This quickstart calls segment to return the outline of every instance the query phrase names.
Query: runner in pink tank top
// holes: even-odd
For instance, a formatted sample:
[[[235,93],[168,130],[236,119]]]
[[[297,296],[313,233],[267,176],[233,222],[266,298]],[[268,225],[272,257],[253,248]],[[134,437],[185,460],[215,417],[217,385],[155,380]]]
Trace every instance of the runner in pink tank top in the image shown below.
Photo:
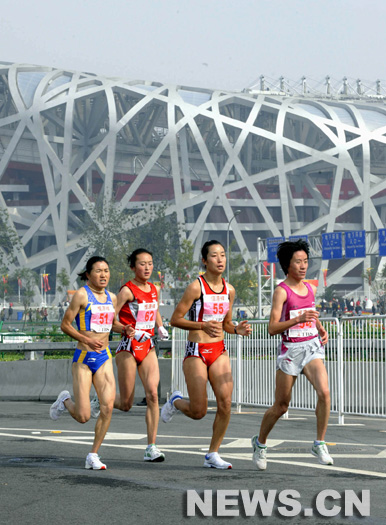
[[[279,418],[287,412],[291,397],[292,388],[299,374],[304,374],[316,391],[318,398],[316,409],[317,427],[317,437],[310,451],[324,465],[333,465],[333,460],[329,454],[324,439],[327,429],[330,410],[330,397],[327,374],[324,362],[324,346],[328,340],[328,334],[318,319],[319,315],[315,308],[315,287],[304,281],[308,266],[309,248],[308,243],[303,240],[283,242],[279,245],[277,255],[281,266],[287,278],[275,288],[268,330],[271,335],[282,334],[282,341],[279,347],[277,362],[275,400],[274,405],[265,412],[259,434],[252,437],[253,461],[259,470],[265,470],[267,462],[266,455],[267,450],[266,441],[271,430]]]

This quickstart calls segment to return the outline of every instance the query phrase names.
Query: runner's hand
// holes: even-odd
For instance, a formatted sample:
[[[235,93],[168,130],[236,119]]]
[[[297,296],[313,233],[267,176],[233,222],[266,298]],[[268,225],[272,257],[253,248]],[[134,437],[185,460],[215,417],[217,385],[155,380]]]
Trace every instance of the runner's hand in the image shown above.
[[[104,342],[90,338],[88,338],[87,345],[89,348],[97,353],[101,353],[106,347],[106,345]]]
[[[252,328],[250,324],[247,323],[249,322],[245,320],[240,322],[239,322],[237,326],[236,325],[237,335],[248,336],[251,334],[252,330]]]
[[[223,327],[222,323],[221,323],[217,321],[206,321],[208,322],[204,322],[202,326],[202,330],[208,335],[213,338],[216,338],[221,336],[222,335]]]
[[[159,338],[161,341],[165,341],[169,340],[169,334],[167,330],[162,326],[158,327],[158,334]]]
[[[135,330],[131,325],[125,325],[122,332],[122,335],[130,339],[133,339],[135,336],[136,331]]]
[[[151,338],[151,334],[147,332],[139,330],[135,330],[135,333],[134,338],[139,342],[143,342]]]

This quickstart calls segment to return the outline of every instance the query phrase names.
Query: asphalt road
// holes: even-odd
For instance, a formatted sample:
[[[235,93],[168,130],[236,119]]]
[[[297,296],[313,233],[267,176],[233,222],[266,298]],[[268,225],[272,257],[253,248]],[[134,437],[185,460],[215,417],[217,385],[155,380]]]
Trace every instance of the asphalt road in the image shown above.
[[[251,408],[232,414],[230,425],[221,450],[222,457],[233,463],[233,469],[224,471],[203,468],[205,450],[208,446],[215,412],[212,408],[203,420],[193,422],[178,413],[169,424],[160,423],[157,444],[166,454],[166,462],[150,464],[142,461],[146,442],[145,407],[135,407],[128,413],[114,412],[110,431],[99,454],[108,467],[106,471],[91,471],[83,469],[85,458],[90,449],[95,421],[80,425],[66,413],[55,423],[48,418],[49,403],[35,402],[0,402],[0,524],[83,524],[147,524],[212,523],[222,521],[237,523],[260,520],[264,523],[291,523],[320,524],[341,523],[386,524],[386,419],[345,416],[345,426],[338,426],[336,415],[331,417],[327,438],[330,452],[335,461],[334,466],[321,466],[309,452],[315,431],[315,416],[309,412],[291,411],[289,419],[281,419],[271,434],[267,471],[256,471],[251,459],[250,437],[257,432],[264,410]]]

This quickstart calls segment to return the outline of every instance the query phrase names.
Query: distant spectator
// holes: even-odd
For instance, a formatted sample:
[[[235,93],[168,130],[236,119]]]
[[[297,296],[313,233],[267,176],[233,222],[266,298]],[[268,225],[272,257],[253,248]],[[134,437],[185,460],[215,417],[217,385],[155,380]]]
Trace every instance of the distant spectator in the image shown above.
[[[10,303],[8,310],[8,320],[11,320],[12,318],[13,312],[12,303]]]
[[[43,322],[47,322],[48,320],[48,312],[47,308],[44,308],[42,311],[42,318]]]
[[[61,303],[60,302],[58,306],[59,310],[58,309],[59,316],[59,320],[60,322],[63,318],[64,314],[64,309]]]
[[[3,323],[5,320],[6,311],[4,307],[1,313],[0,319]]]
[[[332,304],[332,316],[335,317],[337,316],[338,306],[338,301],[334,298],[333,297]]]
[[[374,304],[373,303],[372,310],[372,315],[375,315],[376,313],[376,309]]]
[[[355,311],[356,315],[360,316],[361,314],[362,316],[362,309],[360,304],[360,301],[358,301],[359,305],[358,303],[355,307]]]

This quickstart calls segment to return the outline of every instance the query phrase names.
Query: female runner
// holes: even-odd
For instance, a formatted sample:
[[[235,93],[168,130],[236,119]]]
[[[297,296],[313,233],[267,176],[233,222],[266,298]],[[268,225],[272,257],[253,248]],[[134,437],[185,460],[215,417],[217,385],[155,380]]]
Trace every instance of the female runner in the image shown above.
[[[78,347],[75,351],[72,366],[74,402],[68,391],[62,391],[50,409],[50,416],[53,420],[57,420],[67,408],[72,417],[80,423],[86,423],[90,418],[90,391],[92,383],[100,399],[100,414],[96,423],[94,440],[91,451],[86,457],[85,469],[105,470],[107,466],[100,461],[98,452],[110,424],[115,395],[115,381],[113,373],[112,358],[108,343],[110,330],[126,333],[125,328],[116,318],[115,309],[117,300],[115,295],[106,290],[110,276],[108,263],[104,257],[95,256],[88,260],[85,271],[79,274],[81,280],[86,280],[87,284],[76,291],[64,316],[61,326],[62,331],[79,342]],[[71,325],[75,319],[77,330]],[[131,329],[127,326],[127,333],[131,334]]]
[[[250,334],[251,328],[247,321],[243,321],[236,326],[232,322],[232,308],[235,296],[235,289],[221,277],[226,265],[226,256],[224,247],[217,241],[213,240],[205,243],[201,251],[203,263],[206,269],[205,273],[188,286],[171,319],[171,325],[189,331],[183,368],[189,396],[189,400],[184,400],[180,391],[175,391],[168,402],[162,408],[161,417],[164,422],[169,422],[176,412],[180,411],[192,419],[201,419],[206,415],[208,403],[207,394],[207,381],[209,380],[217,400],[217,410],[213,426],[213,432],[208,454],[205,457],[204,466],[220,469],[231,469],[233,465],[221,459],[218,452],[230,420],[233,383],[229,357],[224,345],[224,332],[245,336]],[[189,312],[188,319],[183,318]]]
[[[121,289],[117,297],[117,310],[121,323],[131,326],[136,332],[133,338],[131,331],[128,337],[124,335],[116,351],[116,363],[118,370],[119,393],[115,398],[114,407],[123,411],[129,411],[133,404],[135,387],[135,378],[137,370],[144,387],[147,402],[146,419],[148,444],[144,456],[144,461],[157,462],[164,461],[165,456],[155,445],[159,419],[158,386],[160,378],[158,361],[153,342],[154,328],[158,326],[158,335],[161,340],[167,340],[169,336],[162,324],[162,320],[158,308],[158,290],[155,285],[149,282],[153,269],[152,253],[145,249],[137,249],[128,258],[128,262],[134,273],[134,278],[126,283]]]

